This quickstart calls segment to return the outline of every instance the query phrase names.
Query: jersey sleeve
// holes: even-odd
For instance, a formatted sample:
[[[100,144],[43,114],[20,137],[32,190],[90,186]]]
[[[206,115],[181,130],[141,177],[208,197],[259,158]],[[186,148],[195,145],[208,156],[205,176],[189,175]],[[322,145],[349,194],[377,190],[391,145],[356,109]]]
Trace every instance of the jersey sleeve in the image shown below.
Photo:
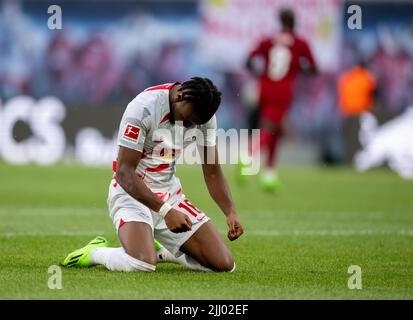
[[[202,139],[197,139],[197,144],[201,146],[208,146],[208,147],[217,145],[216,144],[216,138],[217,122],[215,114],[208,122],[200,126],[200,128],[199,128],[203,135]]]
[[[136,98],[130,103],[129,103],[125,111],[120,124],[117,142],[118,146],[122,146],[141,152],[143,151],[144,143],[148,132],[149,132],[151,124],[151,115],[148,107],[147,107],[140,102],[138,98]]]
[[[302,41],[302,44],[301,57],[305,58],[308,62],[311,65],[315,66],[315,61],[313,55],[309,46],[306,41]]]
[[[262,40],[264,41],[259,42],[255,48],[249,53],[249,57],[261,56],[265,55],[266,49],[265,51],[266,45],[267,40]]]

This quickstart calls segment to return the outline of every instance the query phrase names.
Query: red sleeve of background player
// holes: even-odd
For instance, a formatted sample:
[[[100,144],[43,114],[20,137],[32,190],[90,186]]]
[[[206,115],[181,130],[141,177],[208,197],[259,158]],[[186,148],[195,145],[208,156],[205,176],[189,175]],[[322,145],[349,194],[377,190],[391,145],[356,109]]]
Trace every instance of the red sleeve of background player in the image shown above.
[[[315,66],[315,61],[313,55],[307,42],[303,41],[302,40],[302,45],[301,56],[305,58],[308,62],[311,65]]]
[[[259,55],[264,56],[265,54],[266,40],[263,40],[250,52],[249,57],[253,57]]]

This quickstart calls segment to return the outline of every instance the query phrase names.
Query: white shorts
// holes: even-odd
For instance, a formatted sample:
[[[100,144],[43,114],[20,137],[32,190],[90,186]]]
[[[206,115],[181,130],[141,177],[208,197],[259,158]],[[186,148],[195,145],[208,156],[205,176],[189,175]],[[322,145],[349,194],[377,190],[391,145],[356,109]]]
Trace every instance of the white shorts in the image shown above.
[[[190,203],[183,193],[179,183],[171,190],[151,190],[164,201],[169,203],[173,208],[186,214],[190,219],[192,223],[192,230],[180,233],[173,233],[167,227],[163,218],[158,214],[132,197],[113,179],[109,187],[109,192],[107,202],[110,216],[115,226],[117,233],[123,223],[133,221],[150,224],[154,238],[173,254],[177,257],[181,255],[180,248],[203,224],[210,220],[203,212]]]

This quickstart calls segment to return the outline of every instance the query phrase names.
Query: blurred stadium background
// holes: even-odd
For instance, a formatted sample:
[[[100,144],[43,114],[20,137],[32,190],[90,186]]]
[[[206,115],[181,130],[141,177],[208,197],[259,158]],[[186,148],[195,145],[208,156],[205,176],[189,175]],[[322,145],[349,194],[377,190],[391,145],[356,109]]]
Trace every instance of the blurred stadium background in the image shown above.
[[[0,0],[0,162],[0,205],[2,249],[2,279],[1,298],[59,298],[88,297],[76,280],[76,270],[67,273],[72,292],[53,296],[47,288],[37,289],[47,278],[43,267],[58,262],[66,252],[87,240],[96,230],[116,239],[105,211],[106,190],[114,154],[115,135],[120,118],[127,103],[146,87],[161,83],[184,80],[196,74],[210,77],[223,92],[223,102],[218,114],[218,126],[225,129],[251,127],[249,117],[255,101],[254,81],[244,67],[244,58],[255,43],[278,28],[274,10],[285,5],[291,6],[297,17],[297,32],[309,41],[321,71],[314,79],[300,76],[281,151],[280,166],[286,186],[277,196],[262,195],[252,186],[237,190],[231,168],[226,168],[247,234],[234,245],[240,270],[237,295],[232,291],[234,283],[223,277],[209,275],[210,285],[200,283],[173,296],[170,290],[179,288],[180,275],[172,267],[169,288],[157,278],[158,291],[147,291],[115,284],[112,293],[101,288],[98,281],[115,281],[113,276],[94,271],[95,281],[89,285],[99,297],[166,298],[274,298],[278,297],[349,298],[413,298],[412,261],[413,197],[412,184],[384,168],[362,175],[350,168],[349,150],[358,148],[357,132],[349,136],[344,133],[345,119],[338,105],[337,85],[339,76],[362,59],[378,81],[374,104],[374,113],[379,125],[404,114],[413,103],[413,1],[275,0],[155,0],[122,1],[102,0],[64,1]],[[359,260],[372,272],[369,285],[377,290],[355,295],[346,288],[347,266]],[[226,227],[214,206],[194,181],[201,178],[193,168],[182,168],[183,179],[192,189],[188,194],[216,220],[223,233]],[[49,30],[47,9],[52,3],[62,7],[63,30]],[[349,30],[347,9],[353,3],[362,8],[362,30]],[[403,177],[413,176],[413,137],[398,150],[407,164]],[[266,268],[265,281],[256,271],[253,262]],[[140,281],[149,287],[151,278],[140,274]],[[51,258],[41,255],[44,249],[51,253]],[[60,242],[55,246],[50,244],[50,237]],[[258,223],[259,218],[269,222],[264,226]],[[328,168],[323,165],[343,165],[337,168]],[[385,276],[394,271],[389,281]]]

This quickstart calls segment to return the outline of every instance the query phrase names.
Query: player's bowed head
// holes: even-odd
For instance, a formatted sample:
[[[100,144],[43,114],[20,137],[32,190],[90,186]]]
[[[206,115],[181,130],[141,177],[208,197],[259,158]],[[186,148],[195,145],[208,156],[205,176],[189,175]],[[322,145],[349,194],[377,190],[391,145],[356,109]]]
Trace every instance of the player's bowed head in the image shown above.
[[[171,89],[170,99],[171,111],[170,121],[173,123],[181,121],[185,127],[189,127],[196,125],[204,124],[210,120],[216,112],[221,102],[221,93],[209,78],[193,77],[191,79],[179,85],[175,86]]]

